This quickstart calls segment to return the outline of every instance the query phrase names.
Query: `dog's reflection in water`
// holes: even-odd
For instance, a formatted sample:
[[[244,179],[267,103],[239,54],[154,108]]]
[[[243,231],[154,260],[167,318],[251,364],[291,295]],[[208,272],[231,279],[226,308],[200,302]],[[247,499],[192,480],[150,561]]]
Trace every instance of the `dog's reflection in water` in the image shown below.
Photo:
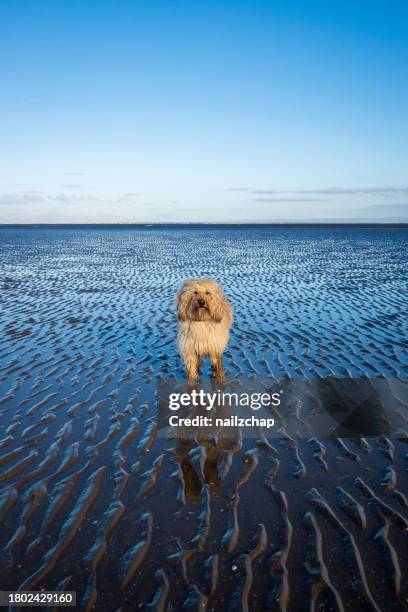
[[[198,501],[202,484],[208,484],[212,498],[220,496],[223,481],[228,473],[232,459],[232,454],[240,450],[242,443],[242,437],[238,428],[215,427],[199,427],[193,428],[177,427],[177,444],[174,451],[174,455],[181,469],[184,481],[186,499],[193,501]],[[226,407],[218,407],[216,413],[218,418],[226,418],[231,416],[231,410]]]

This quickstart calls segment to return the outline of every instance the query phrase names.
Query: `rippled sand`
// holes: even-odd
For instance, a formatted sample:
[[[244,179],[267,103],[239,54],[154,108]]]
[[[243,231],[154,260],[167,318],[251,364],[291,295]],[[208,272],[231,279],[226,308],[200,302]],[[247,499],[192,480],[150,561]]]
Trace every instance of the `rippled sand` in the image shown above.
[[[407,378],[407,292],[408,230],[365,229],[165,230],[34,230],[0,229],[1,308],[0,367],[0,589],[76,589],[81,610],[225,610],[406,610],[408,606],[408,439],[306,440],[248,440],[177,443],[157,437],[155,402],[156,376],[184,376],[175,342],[174,292],[186,276],[212,276],[224,284],[236,315],[226,362],[229,377],[358,376]]]

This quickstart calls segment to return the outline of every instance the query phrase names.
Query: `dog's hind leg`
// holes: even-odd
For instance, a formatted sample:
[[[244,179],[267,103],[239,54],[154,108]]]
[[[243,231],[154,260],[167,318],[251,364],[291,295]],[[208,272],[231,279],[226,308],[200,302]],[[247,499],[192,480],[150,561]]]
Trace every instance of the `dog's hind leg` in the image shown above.
[[[211,376],[221,381],[225,381],[226,380],[222,359],[222,355],[218,355],[214,356],[210,355],[211,367]]]

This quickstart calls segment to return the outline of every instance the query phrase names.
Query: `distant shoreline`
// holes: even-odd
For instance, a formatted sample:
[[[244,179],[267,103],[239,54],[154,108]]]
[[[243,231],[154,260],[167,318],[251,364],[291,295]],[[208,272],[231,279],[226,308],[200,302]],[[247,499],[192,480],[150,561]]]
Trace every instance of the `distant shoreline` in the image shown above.
[[[291,229],[296,228],[302,229],[320,228],[318,229],[351,228],[408,229],[408,223],[404,222],[398,223],[394,222],[386,223],[348,223],[332,222],[334,223],[322,222],[295,222],[291,223],[286,222],[282,223],[128,223],[88,223],[72,223],[50,224],[45,223],[15,224],[0,224],[0,229],[134,229],[174,229],[178,228],[187,229],[254,229]]]

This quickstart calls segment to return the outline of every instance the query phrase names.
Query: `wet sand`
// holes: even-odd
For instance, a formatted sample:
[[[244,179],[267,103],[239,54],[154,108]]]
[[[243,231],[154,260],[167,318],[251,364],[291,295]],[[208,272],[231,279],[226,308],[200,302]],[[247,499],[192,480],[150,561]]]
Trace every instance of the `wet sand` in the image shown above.
[[[0,589],[76,590],[79,609],[114,610],[402,610],[408,610],[408,435],[399,439],[245,439],[178,442],[157,437],[155,394],[157,377],[184,376],[175,341],[174,292],[186,276],[212,276],[223,283],[234,307],[235,321],[226,360],[228,377],[378,377],[407,378],[406,309],[408,230],[365,229],[113,230],[38,230],[0,230],[1,307],[0,366]]]

